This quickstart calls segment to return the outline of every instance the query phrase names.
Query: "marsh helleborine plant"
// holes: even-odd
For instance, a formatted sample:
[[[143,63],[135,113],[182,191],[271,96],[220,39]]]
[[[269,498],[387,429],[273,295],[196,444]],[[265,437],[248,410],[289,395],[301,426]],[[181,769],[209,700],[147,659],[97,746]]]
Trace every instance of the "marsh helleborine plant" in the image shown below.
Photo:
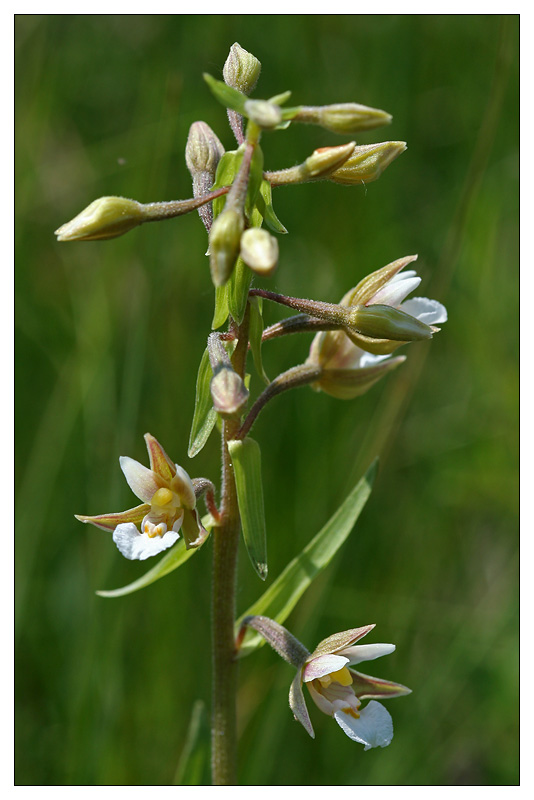
[[[290,709],[312,738],[314,732],[302,690],[305,685],[318,708],[334,719],[345,734],[368,749],[390,745],[394,731],[389,711],[378,701],[409,693],[405,686],[358,672],[352,666],[394,652],[393,644],[356,644],[374,628],[373,624],[328,636],[311,653],[281,624],[313,579],[297,569],[298,555],[271,586],[283,590],[287,603],[278,608],[268,591],[235,623],[237,547],[241,530],[253,568],[262,580],[268,576],[260,449],[249,433],[259,413],[277,394],[305,385],[343,400],[358,397],[407,358],[395,352],[408,343],[432,338],[448,315],[439,302],[419,297],[407,299],[422,280],[410,266],[417,256],[402,257],[365,276],[336,303],[281,295],[256,285],[257,279],[269,279],[279,265],[279,237],[288,233],[273,209],[272,189],[301,183],[323,181],[359,187],[377,179],[406,148],[405,142],[390,141],[358,146],[355,141],[318,148],[296,166],[267,171],[260,143],[261,137],[299,123],[315,125],[346,138],[391,123],[389,113],[352,102],[323,106],[289,106],[290,91],[265,100],[249,97],[260,75],[261,63],[237,43],[232,46],[223,70],[224,81],[203,75],[215,98],[225,107],[237,147],[228,151],[205,121],[192,123],[184,156],[194,184],[192,199],[144,204],[121,197],[101,197],[56,232],[59,242],[113,239],[145,223],[164,220],[197,210],[208,235],[209,272],[215,288],[215,309],[206,349],[199,368],[188,456],[193,459],[204,446],[219,417],[222,442],[222,479],[218,494],[211,480],[201,477],[191,479],[187,470],[170,459],[160,443],[147,432],[148,467],[126,456],[119,463],[131,490],[142,503],[124,511],[76,518],[109,532],[120,552],[128,559],[143,560],[164,554],[149,573],[129,587],[102,594],[117,595],[141,587],[182,565],[211,536],[213,541],[212,628],[213,701],[212,714],[212,781],[218,785],[236,783],[236,715],[237,659],[252,652],[265,640],[297,670],[290,689]],[[370,490],[370,472],[358,484],[337,513],[307,546],[319,573],[347,537]],[[293,333],[315,334],[307,358],[269,382],[262,365],[261,343]],[[286,306],[297,313],[265,329],[263,323],[263,300]],[[249,353],[266,387],[251,404],[246,374]],[[202,520],[197,507],[202,497],[208,513]]]

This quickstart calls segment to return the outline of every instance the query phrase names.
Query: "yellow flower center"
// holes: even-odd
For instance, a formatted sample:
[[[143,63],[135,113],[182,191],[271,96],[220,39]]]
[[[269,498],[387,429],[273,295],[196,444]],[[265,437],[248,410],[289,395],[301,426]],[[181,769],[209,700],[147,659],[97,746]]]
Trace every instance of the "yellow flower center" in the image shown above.
[[[168,504],[172,501],[173,497],[173,493],[170,489],[166,488],[159,488],[154,494],[151,499],[151,503],[160,506],[164,506]]]
[[[342,669],[332,672],[318,679],[323,687],[329,686],[331,682],[336,682],[344,686],[348,686],[352,684],[353,680],[349,670],[345,665]]]

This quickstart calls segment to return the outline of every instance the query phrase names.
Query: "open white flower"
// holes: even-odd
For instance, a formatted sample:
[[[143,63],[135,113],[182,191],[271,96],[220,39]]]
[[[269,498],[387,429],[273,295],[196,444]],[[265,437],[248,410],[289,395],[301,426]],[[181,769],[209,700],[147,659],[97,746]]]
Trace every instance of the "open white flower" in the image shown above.
[[[201,546],[208,535],[201,522],[196,507],[196,498],[193,483],[185,470],[171,461],[157,440],[147,432],[145,437],[150,463],[150,469],[128,457],[120,457],[120,466],[131,489],[143,504],[123,512],[92,516],[75,515],[78,520],[113,532],[113,540],[122,554],[129,559],[144,560],[169,548],[178,540],[180,529],[188,548]]]
[[[349,336],[345,330],[319,332],[313,339],[307,363],[322,368],[321,378],[311,386],[340,399],[351,399],[365,392],[378,380],[405,360],[405,356],[391,357],[391,353],[404,342],[376,339],[353,333]],[[380,305],[393,307],[432,327],[447,322],[447,309],[436,300],[418,297],[406,299],[408,295],[418,287],[421,281],[415,270],[400,271],[410,263],[416,260],[417,256],[409,256],[392,263],[366,277],[343,297],[340,303],[343,307]]]
[[[290,690],[290,705],[294,714],[313,738],[314,734],[302,691],[302,683],[306,684],[313,700],[320,710],[333,717],[342,729],[351,739],[365,745],[364,750],[390,745],[393,735],[393,726],[390,714],[375,698],[389,698],[408,694],[411,690],[402,685],[363,674],[348,667],[392,653],[396,649],[393,644],[354,645],[373,628],[374,624],[336,634],[322,641],[298,671]],[[361,699],[370,699],[366,706],[361,708]]]

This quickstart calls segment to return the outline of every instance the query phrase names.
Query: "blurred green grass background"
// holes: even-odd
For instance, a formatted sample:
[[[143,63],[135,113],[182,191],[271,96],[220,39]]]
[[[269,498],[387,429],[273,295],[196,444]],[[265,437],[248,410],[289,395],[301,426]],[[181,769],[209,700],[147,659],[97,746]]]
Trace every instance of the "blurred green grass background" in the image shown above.
[[[348,544],[288,620],[288,627],[310,647],[334,631],[376,622],[371,641],[395,641],[398,650],[368,671],[412,686],[412,696],[388,702],[397,733],[389,749],[365,753],[314,707],[315,741],[293,720],[286,701],[293,670],[266,647],[241,663],[239,703],[241,783],[281,785],[515,784],[518,780],[517,568],[518,330],[518,16],[23,15],[16,17],[16,304],[17,338],[16,783],[21,784],[155,785],[173,782],[194,700],[210,696],[209,631],[210,545],[183,568],[144,591],[115,601],[98,598],[94,590],[128,584],[146,568],[121,558],[107,534],[78,524],[72,514],[119,510],[133,503],[117,461],[123,453],[146,462],[142,434],[150,430],[191,474],[218,479],[218,443],[215,435],[194,462],[186,457],[196,372],[213,313],[205,233],[197,215],[142,228],[114,241],[57,245],[52,232],[99,195],[116,194],[147,201],[189,197],[190,179],[182,156],[190,123],[207,120],[229,150],[234,146],[223,109],[212,98],[200,75],[206,71],[218,77],[234,40],[260,58],[264,70],[255,96],[267,97],[291,88],[295,104],[354,101],[386,109],[394,116],[392,127],[361,136],[359,142],[406,139],[409,150],[367,189],[318,184],[275,191],[275,209],[291,234],[281,239],[280,270],[265,288],[335,302],[365,274],[402,255],[419,252],[420,293],[446,302],[450,320],[430,345],[411,345],[407,364],[360,399],[345,403],[303,388],[273,401],[254,429],[263,449],[270,575],[273,579],[326,521],[378,451],[382,460],[374,492]],[[297,126],[263,138],[267,169],[299,163],[316,147],[345,141],[319,129]],[[271,342],[263,352],[271,376],[306,358],[309,336]],[[240,613],[264,590],[242,553]],[[282,315],[266,305],[268,324]]]

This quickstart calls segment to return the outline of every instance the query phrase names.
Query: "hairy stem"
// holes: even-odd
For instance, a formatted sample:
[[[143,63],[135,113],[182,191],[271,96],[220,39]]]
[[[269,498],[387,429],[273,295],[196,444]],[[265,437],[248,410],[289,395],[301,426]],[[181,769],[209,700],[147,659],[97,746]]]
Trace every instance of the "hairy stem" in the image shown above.
[[[237,747],[236,714],[237,664],[235,657],[235,643],[234,632],[237,558],[240,528],[240,522],[234,473],[227,443],[235,437],[239,426],[239,420],[224,420],[222,428],[222,492],[221,521],[213,530],[212,619],[213,710],[212,715],[212,785],[236,785],[236,755]],[[248,346],[249,310],[248,305],[243,321],[238,331],[238,342],[232,358],[233,369],[244,378]]]
[[[256,400],[238,432],[235,437],[237,439],[244,439],[252,427],[257,417],[267,402],[279,394],[287,390],[312,383],[318,379],[322,372],[322,368],[304,364],[292,368],[283,373],[273,380]]]

